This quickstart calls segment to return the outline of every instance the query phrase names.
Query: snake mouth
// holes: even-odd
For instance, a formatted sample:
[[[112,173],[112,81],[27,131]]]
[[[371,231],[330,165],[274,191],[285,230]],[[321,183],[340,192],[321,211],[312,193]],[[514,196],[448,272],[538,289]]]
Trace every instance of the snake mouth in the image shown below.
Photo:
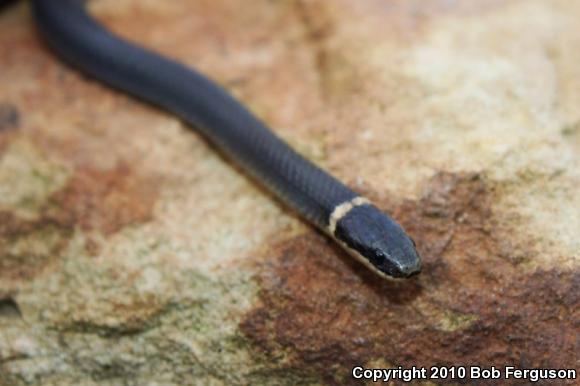
[[[417,275],[421,272],[421,262],[418,258],[413,264],[390,264],[389,268],[384,269],[384,272],[388,275],[394,278],[398,278],[405,279],[410,278]],[[383,269],[380,270],[383,271]]]
[[[410,263],[403,264],[392,260],[379,253],[370,255],[361,253],[361,250],[358,250],[352,247],[340,239],[334,238],[346,251],[346,252],[379,276],[385,279],[394,281],[405,280],[417,275],[422,271],[421,260],[416,254],[416,258]]]

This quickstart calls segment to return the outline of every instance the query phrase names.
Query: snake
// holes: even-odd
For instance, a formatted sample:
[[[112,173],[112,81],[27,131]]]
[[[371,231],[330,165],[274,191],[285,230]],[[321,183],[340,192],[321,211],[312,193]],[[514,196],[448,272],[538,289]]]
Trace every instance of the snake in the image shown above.
[[[253,180],[264,187],[276,198],[335,241],[350,255],[381,277],[389,279],[406,279],[421,272],[421,259],[415,243],[399,223],[364,197],[297,152],[219,84],[196,70],[115,35],[95,19],[86,8],[85,0],[31,0],[32,12],[37,30],[49,47],[69,65],[88,76],[129,95],[167,111],[196,131],[218,152],[237,165]]]

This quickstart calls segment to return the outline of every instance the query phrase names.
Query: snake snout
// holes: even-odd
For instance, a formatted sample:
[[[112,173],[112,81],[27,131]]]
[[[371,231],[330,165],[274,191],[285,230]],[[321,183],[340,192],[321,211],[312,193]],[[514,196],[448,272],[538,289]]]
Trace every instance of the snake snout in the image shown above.
[[[412,240],[406,233],[401,226],[373,205],[362,205],[354,208],[345,215],[337,224],[335,235],[341,241],[364,263],[369,266],[380,275],[392,278],[408,278],[421,272],[421,259]]]

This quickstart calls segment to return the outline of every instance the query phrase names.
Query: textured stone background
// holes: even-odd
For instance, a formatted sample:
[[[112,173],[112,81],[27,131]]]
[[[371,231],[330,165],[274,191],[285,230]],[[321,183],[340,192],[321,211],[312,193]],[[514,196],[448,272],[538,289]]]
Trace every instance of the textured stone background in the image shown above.
[[[580,1],[335,0],[331,1],[257,0],[93,0],[90,11],[114,31],[199,69],[223,84],[300,151],[397,216],[417,242],[424,259],[424,271],[417,279],[396,286],[373,277],[324,237],[283,208],[212,151],[204,141],[171,116],[115,92],[76,73],[53,57],[35,34],[26,1],[3,10],[0,17],[0,385],[94,385],[347,384],[351,366],[465,364],[579,368],[580,292]]]

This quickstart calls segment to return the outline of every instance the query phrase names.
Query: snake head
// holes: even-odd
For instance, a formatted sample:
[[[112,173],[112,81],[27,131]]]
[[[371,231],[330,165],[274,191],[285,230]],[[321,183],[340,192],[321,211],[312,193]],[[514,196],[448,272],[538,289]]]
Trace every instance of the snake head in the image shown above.
[[[407,278],[419,273],[421,269],[421,259],[416,249],[414,241],[406,234],[402,227],[387,215],[371,204],[365,204],[353,208],[338,221],[334,233],[334,237],[339,240],[346,250],[352,255],[380,276],[388,278]]]

